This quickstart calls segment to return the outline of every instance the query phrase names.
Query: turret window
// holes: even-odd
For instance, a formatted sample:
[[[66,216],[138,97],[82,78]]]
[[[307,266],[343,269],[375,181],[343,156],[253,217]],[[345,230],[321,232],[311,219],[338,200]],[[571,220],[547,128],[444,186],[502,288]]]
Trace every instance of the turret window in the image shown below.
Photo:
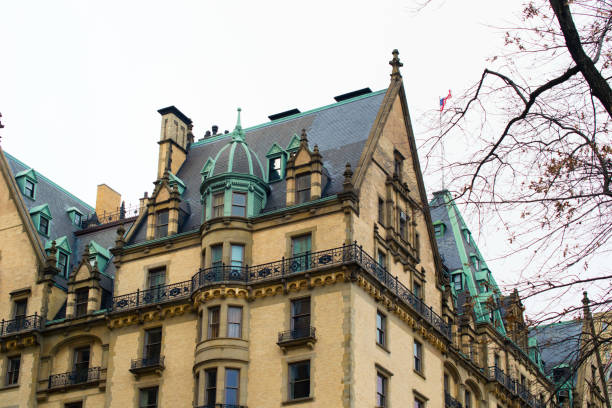
[[[231,212],[232,216],[246,217],[246,202],[247,200],[246,193],[236,192],[232,192],[232,210]]]
[[[222,245],[215,245],[211,247],[211,266],[214,267],[221,267],[223,262],[222,261],[222,257],[223,249]]]
[[[213,217],[222,217],[224,213],[224,194],[222,191],[221,193],[217,193],[213,195],[212,210]]]
[[[310,201],[311,187],[311,177],[310,173],[308,174],[298,175],[296,178],[296,204],[303,203]]]
[[[233,268],[240,268],[243,266],[244,258],[244,246],[242,245],[231,245],[231,264]]]

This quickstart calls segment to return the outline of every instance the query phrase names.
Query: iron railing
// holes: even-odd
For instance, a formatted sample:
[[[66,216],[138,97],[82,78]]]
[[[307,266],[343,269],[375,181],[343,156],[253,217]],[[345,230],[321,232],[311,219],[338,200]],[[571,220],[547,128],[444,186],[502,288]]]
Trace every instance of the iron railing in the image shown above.
[[[462,404],[457,400],[451,396],[448,392],[445,392],[445,408],[462,408]]]
[[[130,370],[133,371],[137,370],[150,368],[157,367],[164,368],[164,358],[163,354],[158,356],[145,357],[138,359],[131,359],[131,366]]]
[[[191,294],[191,280],[178,283],[158,286],[145,290],[139,290],[136,292],[124,295],[113,297],[112,307],[112,311],[121,311],[128,310],[154,304],[159,304],[184,298],[188,298]]]
[[[76,370],[69,372],[50,375],[48,382],[48,387],[49,389],[93,382],[100,380],[101,367],[91,367],[91,368],[80,370]]]
[[[307,339],[316,339],[316,328],[309,326],[308,327],[298,328],[286,331],[280,332],[278,335],[278,344],[290,342]]]
[[[34,315],[22,317],[10,320],[5,320],[3,319],[0,323],[0,337],[19,333],[28,331],[37,330],[41,330],[42,321],[41,317],[36,312]]]
[[[310,271],[319,268],[350,263],[357,263],[391,293],[395,294],[403,303],[413,310],[425,321],[450,340],[451,336],[451,327],[437,314],[409,289],[368,254],[356,242],[349,245],[316,252],[308,252],[274,262],[253,266],[220,265],[201,269],[193,276],[191,280],[170,285],[166,285],[113,298],[112,311],[119,311],[127,310],[139,307],[188,297],[192,293],[204,287],[226,283],[236,283],[249,284],[284,278],[298,273]]]
[[[489,367],[489,378],[496,381],[507,389],[511,393],[515,396],[517,396],[523,400],[528,406],[535,408],[545,408],[546,404],[541,401],[527,389],[528,388],[497,367]]]

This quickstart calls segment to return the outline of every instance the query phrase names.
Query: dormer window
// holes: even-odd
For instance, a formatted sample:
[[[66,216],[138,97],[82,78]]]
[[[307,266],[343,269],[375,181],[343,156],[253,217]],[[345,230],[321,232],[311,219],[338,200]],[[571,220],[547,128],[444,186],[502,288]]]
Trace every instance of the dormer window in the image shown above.
[[[311,175],[309,172],[308,174],[296,175],[296,204],[304,203],[310,201],[311,185]]]
[[[65,277],[68,277],[68,259],[69,259],[67,254],[59,250],[58,254],[57,263],[57,267],[59,270],[61,275]]]
[[[156,222],[156,238],[164,237],[168,235],[169,213],[169,210],[162,210],[157,213]]]
[[[68,214],[69,217],[73,223],[75,225],[80,228],[82,227],[83,215],[76,207],[70,207],[70,208],[66,210]]]
[[[49,219],[44,216],[45,215],[40,215],[39,222],[38,231],[42,234],[46,236],[50,235],[49,234]]]
[[[27,179],[26,178],[24,185],[24,194],[28,197],[34,199],[35,197],[35,185],[31,180]]]
[[[81,226],[82,219],[81,214],[77,213],[75,213],[74,216],[74,222],[77,226]]]
[[[445,231],[445,224],[440,221],[437,221],[433,223],[434,230],[434,234],[436,238],[440,238],[444,235]]]
[[[232,192],[232,207],[231,212],[232,216],[246,217],[246,203],[247,197],[246,193],[238,192]]]
[[[452,275],[453,286],[456,292],[462,290],[462,278],[461,273],[456,274]]]
[[[268,181],[271,182],[279,180],[282,178],[282,161],[280,156],[276,157],[269,160],[269,164]]]

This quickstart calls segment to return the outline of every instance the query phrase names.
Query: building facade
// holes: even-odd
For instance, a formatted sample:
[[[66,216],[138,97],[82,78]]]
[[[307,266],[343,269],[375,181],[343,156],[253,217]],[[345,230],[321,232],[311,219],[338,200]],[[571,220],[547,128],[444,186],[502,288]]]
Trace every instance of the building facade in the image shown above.
[[[0,407],[276,407],[296,405],[304,407],[553,407],[554,384],[543,373],[537,348],[530,349],[520,300],[502,296],[475,245],[461,230],[463,222],[444,192],[428,204],[402,81],[399,57],[394,51],[389,88],[376,92],[365,89],[336,97],[336,103],[302,113],[294,110],[270,116],[270,122],[243,130],[239,113],[233,132],[218,134],[217,129],[195,142],[191,120],[174,106],[162,109],[157,176],[153,193],[144,195],[136,214],[122,207],[120,195],[107,186],[99,186],[95,209],[0,149],[0,309],[3,319],[0,331]],[[450,259],[461,243],[458,264]],[[453,234],[454,246],[444,240]]]

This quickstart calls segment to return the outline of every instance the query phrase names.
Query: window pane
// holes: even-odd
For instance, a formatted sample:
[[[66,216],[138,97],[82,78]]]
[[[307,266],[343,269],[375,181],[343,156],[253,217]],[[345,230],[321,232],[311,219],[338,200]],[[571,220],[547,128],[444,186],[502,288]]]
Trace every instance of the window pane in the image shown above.
[[[377,394],[376,399],[377,407],[385,407],[386,405],[386,398],[387,378],[381,374],[377,372]]]
[[[21,360],[20,356],[16,356],[18,357],[13,357],[9,358],[8,362],[7,377],[6,384],[9,385],[18,384],[20,365],[20,360]]]
[[[49,224],[48,220],[41,215],[39,221],[39,232],[44,233],[42,234],[47,235],[48,233],[49,228]]]
[[[140,390],[140,408],[156,408],[157,406],[158,387],[153,387]]]
[[[224,193],[218,193],[213,195],[213,217],[219,217],[224,215]]]
[[[303,362],[293,363],[289,365],[289,394],[290,399],[305,398],[310,396],[310,362],[308,361]]]
[[[217,372],[217,368],[205,370],[205,385],[206,389],[205,398],[205,403],[208,405],[214,405],[216,402]]]
[[[14,306],[14,318],[16,319],[20,319],[25,318],[26,314],[27,306],[27,300],[18,300],[20,301],[15,301]]]
[[[219,323],[220,307],[213,307],[208,309],[208,339],[213,339],[219,337]]]
[[[303,331],[310,328],[310,298],[303,298],[291,301],[291,330],[298,331],[296,334],[299,337],[305,336],[307,333]]]
[[[280,157],[276,158],[270,159],[269,164],[269,181],[273,181],[278,180],[281,178],[281,158]]]
[[[231,306],[228,309],[228,337],[233,338],[241,338],[242,307]]]
[[[237,216],[246,217],[246,194],[244,193],[233,192],[232,197],[232,216]]]
[[[386,327],[386,318],[382,313],[378,312],[377,313],[376,321],[377,331],[377,337],[376,339],[377,343],[384,346],[386,341],[385,335]]]
[[[304,175],[300,175],[296,177],[296,203],[302,203],[306,202],[310,200],[310,194],[311,178],[309,173]]]
[[[217,266],[221,265],[222,261],[222,245],[216,245],[211,247],[211,256],[212,266]]]
[[[244,255],[244,246],[240,245],[231,245],[231,265],[233,266],[237,266],[239,267],[243,265]]]
[[[239,370],[235,369],[225,369],[225,404],[234,405],[238,405],[239,401]]]

